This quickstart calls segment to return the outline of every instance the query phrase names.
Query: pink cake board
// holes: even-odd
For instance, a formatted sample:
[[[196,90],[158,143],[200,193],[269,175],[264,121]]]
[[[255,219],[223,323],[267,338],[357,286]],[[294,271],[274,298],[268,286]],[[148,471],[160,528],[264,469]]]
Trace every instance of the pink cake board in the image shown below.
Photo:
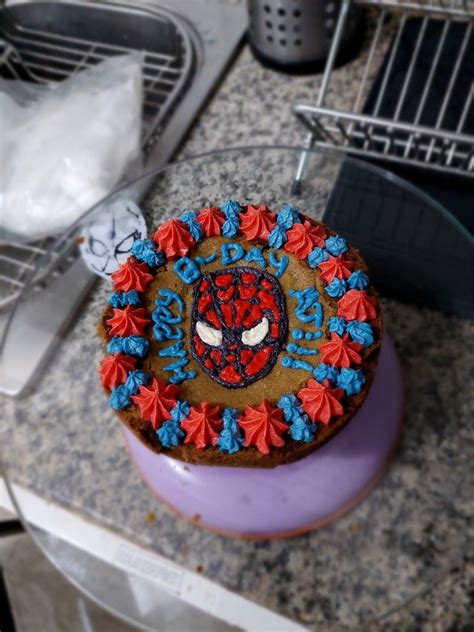
[[[368,494],[387,468],[396,448],[401,428],[402,406],[402,384],[401,369],[395,349],[389,337],[385,335],[378,366],[371,389],[363,405],[351,421],[338,435],[317,451],[297,462],[268,469],[216,467],[187,464],[153,452],[138,440],[132,432],[124,427],[123,432],[132,461],[144,480],[155,494],[183,517],[215,532],[235,537],[265,539],[297,535],[331,522],[356,505]]]

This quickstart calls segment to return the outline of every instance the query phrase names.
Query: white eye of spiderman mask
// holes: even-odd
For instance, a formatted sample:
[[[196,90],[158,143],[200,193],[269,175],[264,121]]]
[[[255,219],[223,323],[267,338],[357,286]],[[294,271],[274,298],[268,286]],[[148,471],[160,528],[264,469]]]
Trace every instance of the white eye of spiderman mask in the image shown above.
[[[231,388],[238,388],[246,386],[264,377],[274,366],[287,330],[287,319],[283,294],[278,280],[272,274],[249,267],[235,267],[206,274],[194,288],[191,327],[191,352],[205,372],[218,383]]]

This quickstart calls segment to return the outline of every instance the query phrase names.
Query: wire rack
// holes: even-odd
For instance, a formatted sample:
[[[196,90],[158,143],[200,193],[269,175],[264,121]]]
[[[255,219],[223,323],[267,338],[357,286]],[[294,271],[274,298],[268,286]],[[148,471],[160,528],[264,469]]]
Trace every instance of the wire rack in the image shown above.
[[[340,51],[343,34],[352,0],[343,0],[316,105],[296,104],[293,109],[296,115],[311,132],[306,140],[307,147],[316,144],[371,158],[381,159],[473,177],[474,173],[474,77],[465,78],[465,65],[472,61],[474,37],[473,28],[474,4],[472,0],[455,0],[416,2],[405,0],[353,0],[354,4],[370,9],[371,23],[371,37],[356,67],[358,86],[353,102],[343,107],[337,105],[339,96],[332,88],[334,68]],[[457,36],[457,55],[446,73],[447,59],[452,60],[453,33]],[[445,82],[442,96],[434,106],[433,91],[439,89],[440,76]],[[305,158],[303,153],[296,180],[301,181]],[[432,54],[426,52],[429,41],[437,41]],[[407,47],[407,35],[411,31],[410,47]]]
[[[27,24],[18,22],[8,14],[8,19],[3,19],[0,11],[0,77],[44,84],[61,81],[111,56],[136,50],[144,53],[143,84],[144,91],[142,143],[145,157],[149,154],[190,79],[193,61],[192,43],[185,29],[173,15],[156,8],[151,11],[127,7],[117,4],[95,6],[84,3],[57,2],[54,7],[54,20],[49,20],[47,29],[28,26],[37,14],[27,15]],[[9,241],[7,245],[0,245],[0,311],[13,303],[29,277],[37,267],[38,260],[47,250],[53,239],[46,239],[30,245]],[[152,22],[157,43],[165,44],[164,50],[146,49],[146,42],[118,43],[111,41],[124,21],[134,20],[134,30],[140,32],[140,26],[149,30]],[[61,274],[74,260],[72,243],[55,252],[50,265],[42,266],[37,273],[37,288],[42,289],[41,279],[47,278],[50,273]],[[64,32],[65,18],[74,25],[74,20],[85,25],[84,32]],[[95,24],[96,38],[86,35],[92,31],[87,24]],[[102,23],[109,26],[109,33],[97,31]],[[127,40],[133,39],[133,33]]]

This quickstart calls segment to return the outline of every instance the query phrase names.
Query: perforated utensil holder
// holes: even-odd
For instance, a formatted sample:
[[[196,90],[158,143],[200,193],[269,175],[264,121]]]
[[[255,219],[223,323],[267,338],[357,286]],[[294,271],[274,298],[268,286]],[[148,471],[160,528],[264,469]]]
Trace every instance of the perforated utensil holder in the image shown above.
[[[304,69],[309,65],[324,61],[329,51],[341,4],[340,0],[248,0],[249,22],[249,41],[258,57],[269,64],[289,69]],[[357,20],[358,10],[353,8],[347,22],[344,38],[349,41],[354,32]]]

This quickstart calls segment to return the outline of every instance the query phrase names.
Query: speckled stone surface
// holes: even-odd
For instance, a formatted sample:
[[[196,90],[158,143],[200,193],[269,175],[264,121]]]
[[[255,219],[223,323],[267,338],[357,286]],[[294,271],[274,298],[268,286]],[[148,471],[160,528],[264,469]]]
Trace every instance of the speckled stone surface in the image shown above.
[[[109,290],[102,282],[92,292],[43,377],[37,391],[18,402],[2,399],[9,440],[7,459],[13,480],[193,570],[200,566],[207,577],[255,601],[317,630],[365,627],[385,613],[385,618],[369,629],[458,630],[472,622],[472,565],[467,556],[473,541],[472,509],[473,447],[472,359],[474,355],[474,324],[390,300],[383,300],[386,325],[400,353],[406,384],[405,432],[399,454],[383,481],[359,507],[330,527],[289,541],[246,542],[210,535],[180,520],[151,495],[135,473],[124,449],[116,418],[108,408],[94,374],[103,350],[94,335],[96,320]],[[320,77],[291,78],[260,67],[245,47],[190,135],[180,157],[226,146],[281,143],[297,144],[305,135],[290,113],[290,104],[295,101],[314,102]],[[342,98],[354,90],[361,67],[358,61],[337,71],[336,88]],[[145,206],[148,216],[173,213],[173,204],[162,204],[162,188],[156,187]],[[311,195],[324,206],[327,190],[316,186]],[[248,185],[251,193],[272,185],[271,179]],[[199,190],[205,200],[213,191],[213,183]],[[276,177],[271,197],[278,199],[280,182]],[[181,178],[176,187],[196,186],[195,182]],[[229,162],[229,189],[233,185],[232,170],[237,164]],[[157,520],[150,525],[146,518],[152,510]],[[332,177],[326,172],[326,188]]]

